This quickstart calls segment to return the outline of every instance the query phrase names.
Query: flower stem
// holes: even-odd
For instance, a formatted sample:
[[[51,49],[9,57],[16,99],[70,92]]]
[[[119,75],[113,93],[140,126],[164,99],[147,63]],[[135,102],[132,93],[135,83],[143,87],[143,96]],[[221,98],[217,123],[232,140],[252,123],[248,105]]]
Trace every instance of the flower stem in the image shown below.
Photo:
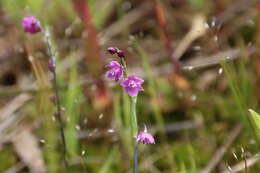
[[[67,167],[66,154],[66,143],[64,131],[64,127],[63,122],[61,116],[61,110],[59,94],[58,89],[57,83],[57,79],[56,70],[54,70],[53,75],[54,77],[53,82],[54,90],[56,98],[56,105],[57,111],[56,115],[59,123],[60,133],[61,138],[63,147],[62,148],[64,164],[65,164],[65,167]]]
[[[138,173],[138,144],[136,141],[134,148],[134,162],[133,165],[134,163],[133,168],[133,173]]]
[[[136,113],[136,107],[137,97],[132,97],[131,100],[131,131],[132,135],[130,136],[135,137],[136,137],[138,132],[137,118]],[[138,143],[136,142],[132,143],[134,144],[134,158],[133,163],[134,161],[133,166],[133,173],[138,173]]]
[[[131,97],[131,118],[130,122],[131,126],[131,133],[134,138],[137,135],[138,131],[137,119],[136,112],[136,107],[137,97]],[[124,58],[120,58],[121,64],[124,68],[124,77],[127,78],[128,76],[128,72],[126,62]]]
[[[132,136],[135,137],[136,137],[136,136],[138,132],[137,118],[136,113],[136,107],[137,97],[132,97],[131,100],[131,128]]]
[[[60,135],[62,142],[62,149],[63,159],[66,169],[68,166],[66,158],[66,143],[64,131],[64,125],[61,116],[61,110],[60,99],[58,89],[57,79],[56,68],[55,68],[51,71],[53,75],[53,86],[56,99],[56,107],[57,111],[56,114],[55,114],[58,120],[59,124],[60,131]],[[56,64],[56,59],[55,54],[54,54],[51,46],[51,42],[49,32],[47,29],[45,32],[46,42],[47,40],[47,45],[50,57],[52,61]]]
[[[131,97],[131,116],[130,120],[131,130],[131,137],[136,137],[138,132],[138,128],[137,119],[136,110],[137,96],[135,97]],[[138,173],[138,144],[137,142],[133,142],[134,152],[134,154],[133,173]],[[121,64],[124,68],[124,77],[127,78],[128,76],[128,72],[126,62],[124,58],[120,58]]]
[[[128,72],[126,62],[124,58],[120,58],[121,65],[124,67],[124,73],[125,71],[124,76],[127,77],[128,77]]]

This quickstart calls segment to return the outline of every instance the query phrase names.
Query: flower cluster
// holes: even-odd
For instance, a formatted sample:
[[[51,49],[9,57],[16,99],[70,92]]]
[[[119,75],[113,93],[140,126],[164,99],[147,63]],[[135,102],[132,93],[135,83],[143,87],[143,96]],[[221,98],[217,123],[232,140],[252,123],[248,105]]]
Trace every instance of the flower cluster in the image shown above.
[[[125,78],[124,79],[124,74],[125,70],[123,66],[119,62],[115,61],[113,61],[106,65],[106,67],[108,70],[106,74],[106,78],[111,79],[117,81],[115,82],[120,81],[120,85],[123,87],[124,87],[125,92],[129,94],[131,97],[135,97],[137,96],[139,91],[143,91],[144,90],[142,86],[141,86],[144,82],[144,80],[135,76],[128,76]],[[109,47],[108,50],[109,53],[113,54],[117,54],[118,57],[123,58],[125,57],[124,52],[121,50],[117,48],[113,47]]]

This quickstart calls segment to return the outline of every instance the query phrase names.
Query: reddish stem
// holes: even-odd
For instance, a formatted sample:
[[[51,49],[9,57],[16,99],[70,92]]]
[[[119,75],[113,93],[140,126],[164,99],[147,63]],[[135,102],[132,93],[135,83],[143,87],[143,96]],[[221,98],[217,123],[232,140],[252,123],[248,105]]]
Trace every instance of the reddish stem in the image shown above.
[[[98,43],[97,34],[96,28],[92,22],[92,17],[90,9],[88,3],[84,0],[72,0],[72,2],[76,11],[83,22],[87,36],[85,40],[86,50],[86,55],[87,53],[86,59],[87,65],[90,73],[92,77],[96,80],[97,88],[97,93],[95,93],[95,102],[99,102],[106,103],[106,101],[104,102],[104,99],[108,99],[108,96],[106,88],[104,83],[101,77],[102,77],[104,64],[103,60],[100,53],[100,47]]]
[[[179,63],[173,55],[174,49],[171,44],[172,42],[172,41],[168,34],[167,35],[166,26],[167,21],[165,11],[160,1],[156,0],[152,0],[151,2],[155,11],[156,18],[159,25],[159,30],[161,41],[162,41],[164,46],[167,51],[168,54],[171,58],[173,69],[173,70],[172,74],[169,75],[171,81],[172,79],[175,84],[182,89],[189,89],[190,87],[190,86],[188,82],[184,76],[182,75],[180,70]]]

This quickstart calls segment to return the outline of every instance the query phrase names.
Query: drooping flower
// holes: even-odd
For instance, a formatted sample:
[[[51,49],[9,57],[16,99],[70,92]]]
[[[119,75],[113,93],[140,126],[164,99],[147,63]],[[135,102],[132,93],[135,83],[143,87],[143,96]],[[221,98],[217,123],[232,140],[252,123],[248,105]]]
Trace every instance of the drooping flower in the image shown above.
[[[133,97],[137,96],[139,91],[143,91],[144,90],[142,86],[141,85],[143,84],[144,80],[135,76],[127,76],[129,77],[121,82],[121,86],[123,86],[125,90],[129,95]]]
[[[118,49],[114,47],[110,47],[107,49],[109,53],[113,55],[113,54],[117,53],[117,51]]]
[[[149,133],[145,132],[147,131],[142,131],[140,132],[139,132],[137,136],[136,141],[138,143],[142,142],[144,144],[155,144],[155,140],[153,136]]]
[[[106,78],[115,80],[116,81],[120,80],[121,79],[122,79],[124,73],[124,69],[122,65],[121,65],[116,61],[112,61],[107,65],[106,66],[106,67],[108,70],[106,74]]]
[[[30,34],[35,34],[41,31],[41,28],[39,20],[38,20],[33,16],[26,16],[28,17],[24,17],[22,21],[22,25],[24,29],[24,31]]]

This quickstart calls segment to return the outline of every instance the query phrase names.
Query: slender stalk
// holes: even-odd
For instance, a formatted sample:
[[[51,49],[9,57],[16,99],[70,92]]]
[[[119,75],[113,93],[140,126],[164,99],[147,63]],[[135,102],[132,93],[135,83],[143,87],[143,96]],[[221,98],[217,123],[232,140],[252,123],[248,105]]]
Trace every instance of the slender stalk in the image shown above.
[[[136,109],[137,97],[131,97],[131,115],[130,119],[131,131],[131,137],[136,137],[138,132],[138,127],[137,120]],[[134,160],[133,169],[133,173],[138,173],[138,143],[134,142],[133,141],[134,153]],[[120,58],[121,64],[124,68],[124,77],[128,78],[128,72],[126,62],[124,58]]]
[[[137,118],[136,113],[136,107],[137,97],[132,97],[131,100],[131,128],[132,136],[135,137],[136,137],[136,136],[138,132]]]
[[[131,131],[132,137],[136,137],[138,132],[138,127],[137,120],[136,109],[137,97],[132,97],[131,100]],[[133,173],[138,173],[138,143],[136,142],[133,143],[134,147],[134,158],[133,163],[134,161],[133,168]]]
[[[66,143],[64,131],[64,125],[61,116],[61,110],[60,99],[58,89],[57,79],[56,68],[52,69],[54,70],[51,70],[53,77],[53,82],[52,80],[53,86],[53,87],[56,99],[56,112],[57,110],[56,114],[55,114],[58,120],[60,132],[60,136],[62,141],[62,155],[65,166],[67,168],[68,166],[66,158]],[[54,64],[56,64],[56,59],[55,55],[52,50],[51,46],[51,42],[48,29],[47,31],[46,29],[45,33],[46,41],[47,41],[47,45],[50,57]]]
[[[64,131],[64,127],[61,116],[61,109],[59,95],[57,83],[57,76],[55,70],[53,73],[54,78],[53,81],[54,90],[56,98],[56,105],[57,111],[56,115],[59,123],[60,129],[60,133],[63,147],[62,148],[64,162],[66,167],[67,167],[66,154],[66,144]]]
[[[130,127],[131,111],[130,104],[130,100],[127,94],[125,93],[122,94],[123,106],[124,121],[124,125],[127,127],[128,131],[130,130],[129,127]]]
[[[133,169],[133,173],[138,173],[138,144],[136,141],[134,148],[134,162]]]
[[[245,173],[248,173],[248,169],[246,157],[244,156],[243,156],[245,167]]]
[[[131,128],[131,133],[134,138],[137,135],[138,131],[137,119],[136,112],[136,107],[137,97],[131,97],[131,122],[130,120]],[[124,68],[124,77],[127,78],[128,76],[128,72],[126,62],[124,58],[120,58],[121,64]]]
[[[128,77],[128,72],[126,62],[124,58],[120,58],[120,61],[121,63],[124,68],[124,76],[127,77]]]

